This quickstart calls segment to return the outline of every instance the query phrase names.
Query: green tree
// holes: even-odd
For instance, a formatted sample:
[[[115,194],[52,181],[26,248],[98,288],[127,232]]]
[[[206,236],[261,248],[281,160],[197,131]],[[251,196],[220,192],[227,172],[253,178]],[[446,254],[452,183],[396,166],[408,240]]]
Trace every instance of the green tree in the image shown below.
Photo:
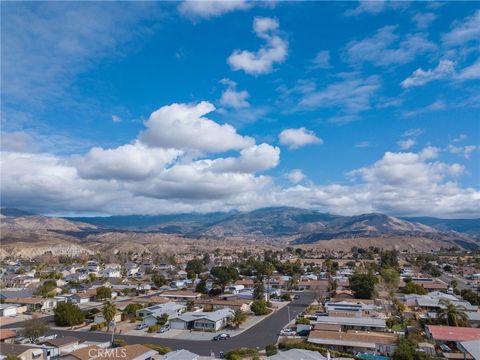
[[[46,298],[50,298],[55,296],[56,294],[56,290],[57,286],[56,284],[56,280],[47,280],[45,281],[44,281],[41,287],[37,290],[36,294]]]
[[[165,313],[161,315],[160,318],[157,319],[157,324],[161,326],[165,325],[168,322],[169,318],[168,314]]]
[[[238,328],[239,326],[247,320],[247,315],[242,311],[238,309],[234,312],[232,319],[231,317],[231,322],[234,326]]]
[[[380,258],[380,268],[392,268],[397,269],[399,265],[398,262],[398,251],[396,250],[388,250],[390,251],[385,251],[381,253]]]
[[[129,304],[124,308],[123,313],[127,314],[131,317],[137,316],[136,315],[137,311],[143,308],[143,305],[135,303],[136,304]]]
[[[213,277],[215,278],[215,281],[221,288],[223,292],[227,284],[238,279],[239,275],[238,271],[234,267],[216,266],[218,267],[213,267],[210,272]]]
[[[48,325],[35,314],[32,318],[26,321],[22,332],[23,336],[30,340],[33,343],[37,343],[39,338],[44,335],[49,329]]]
[[[252,312],[256,315],[265,315],[270,313],[272,311],[268,308],[267,303],[265,300],[254,300],[250,307]]]
[[[85,314],[78,306],[74,304],[66,303],[63,302],[58,304],[54,310],[54,321],[57,326],[68,326],[73,327],[71,326],[79,325],[83,323],[85,319]]]
[[[156,287],[161,287],[167,284],[167,280],[164,275],[158,274],[153,274],[151,278],[152,281]]]
[[[402,290],[403,293],[408,294],[416,294],[423,295],[427,294],[427,290],[422,286],[419,284],[414,283],[413,281],[408,281]]]
[[[468,316],[466,312],[466,308],[463,306],[458,306],[446,299],[441,299],[439,302],[440,308],[437,312],[437,318],[445,324],[449,326],[456,326],[454,327],[463,326],[468,326]]]
[[[200,280],[202,281],[198,282],[195,288],[195,291],[203,294],[207,293],[206,283],[205,280]]]
[[[399,273],[393,268],[382,268],[380,272],[383,281],[389,290],[390,289],[394,289],[398,288],[399,283],[400,279]]]
[[[103,286],[99,287],[98,286],[96,293],[96,298],[99,300],[111,299],[112,295],[112,291],[110,288]]]
[[[433,277],[440,277],[442,275],[442,271],[437,267],[436,266],[432,266],[430,270],[430,275]]]
[[[111,321],[114,319],[117,311],[116,305],[115,304],[108,301],[106,303],[105,301],[103,308],[102,313],[107,323],[107,332],[109,332],[110,326]]]
[[[186,269],[184,270],[188,273],[194,274],[198,275],[204,271],[205,271],[205,267],[202,260],[200,259],[195,258],[187,262]]]
[[[373,297],[375,290],[375,284],[377,283],[377,279],[375,275],[371,273],[356,273],[349,278],[350,288],[354,293],[356,298],[363,299],[370,299]]]
[[[265,289],[264,285],[262,281],[259,281],[254,284],[253,295],[253,299],[256,300],[264,300],[265,298]]]
[[[266,354],[268,357],[272,356],[278,353],[277,346],[276,348],[275,344],[270,344],[265,347]]]

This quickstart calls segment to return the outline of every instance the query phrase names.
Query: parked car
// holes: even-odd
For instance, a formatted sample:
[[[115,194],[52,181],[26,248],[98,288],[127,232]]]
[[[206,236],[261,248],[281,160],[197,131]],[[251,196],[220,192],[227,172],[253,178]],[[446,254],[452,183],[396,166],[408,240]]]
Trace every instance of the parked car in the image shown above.
[[[164,333],[170,330],[170,325],[166,324],[168,325],[164,325],[156,332],[159,333]]]
[[[147,328],[148,326],[145,324],[138,324],[136,327],[137,330],[142,330]]]
[[[214,341],[218,341],[227,340],[230,338],[230,335],[225,333],[220,333],[222,334],[217,334],[219,335],[214,336],[212,340]]]
[[[297,300],[301,297],[297,294],[295,294],[293,297],[294,300]]]
[[[287,329],[282,329],[280,332],[280,336],[295,336],[296,334],[296,333],[293,329],[285,328]]]

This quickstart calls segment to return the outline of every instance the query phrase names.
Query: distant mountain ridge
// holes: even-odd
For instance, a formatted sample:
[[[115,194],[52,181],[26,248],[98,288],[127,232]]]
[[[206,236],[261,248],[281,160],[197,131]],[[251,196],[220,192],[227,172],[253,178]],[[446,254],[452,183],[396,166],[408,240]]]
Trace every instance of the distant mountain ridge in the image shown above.
[[[139,215],[96,217],[54,218],[37,215],[16,209],[2,208],[2,230],[18,230],[24,228],[31,232],[37,230],[46,230],[81,238],[90,234],[120,231],[173,234],[188,238],[213,239],[231,238],[279,243],[309,244],[324,240],[364,238],[383,238],[390,237],[423,238],[442,241],[452,241],[467,247],[480,241],[480,219],[458,219],[452,220],[427,217],[402,218],[376,213],[348,216],[334,215],[317,211],[292,207],[269,207],[246,212],[235,211],[204,214],[195,213],[160,215]]]

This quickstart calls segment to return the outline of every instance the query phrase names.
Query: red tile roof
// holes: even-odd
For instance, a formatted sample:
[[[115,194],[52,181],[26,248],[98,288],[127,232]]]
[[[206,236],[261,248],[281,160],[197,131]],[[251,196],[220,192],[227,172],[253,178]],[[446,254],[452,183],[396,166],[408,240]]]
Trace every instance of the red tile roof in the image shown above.
[[[449,326],[429,325],[428,330],[434,340],[447,341],[461,341],[480,340],[480,328],[454,327]]]

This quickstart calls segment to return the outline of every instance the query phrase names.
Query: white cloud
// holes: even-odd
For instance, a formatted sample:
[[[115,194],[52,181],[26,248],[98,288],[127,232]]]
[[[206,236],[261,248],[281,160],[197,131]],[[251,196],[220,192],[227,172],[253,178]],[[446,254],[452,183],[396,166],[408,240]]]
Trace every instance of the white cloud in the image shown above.
[[[196,19],[201,18],[206,19],[220,16],[224,14],[239,10],[246,10],[251,7],[251,3],[245,0],[214,1],[193,0],[182,2],[178,7],[179,12],[183,15],[192,19]]]
[[[411,128],[413,129],[406,130],[402,135],[402,137],[416,137],[424,133],[425,131],[425,129],[419,128]]]
[[[477,150],[480,149],[480,146],[473,145],[457,146],[450,144],[448,146],[448,150],[453,154],[460,155],[467,159],[469,159],[472,153]]]
[[[360,0],[358,5],[355,8],[345,11],[345,16],[357,16],[363,14],[371,14],[375,15],[380,13],[386,10],[394,9],[398,10],[403,9],[409,6],[408,2],[404,1],[395,1],[377,0],[373,1],[369,0]]]
[[[142,132],[140,136],[140,140],[149,146],[156,147],[186,149],[210,152],[222,152],[230,150],[241,150],[254,144],[254,139],[240,135],[236,132],[235,128],[228,124],[221,125],[205,117],[205,115],[215,110],[215,108],[211,103],[203,101],[197,104],[174,104],[163,107],[152,113],[149,119],[145,123],[147,129]]]
[[[472,41],[475,42],[480,42],[480,10],[476,10],[475,13],[467,17],[461,21],[457,21],[453,23],[451,30],[443,36],[442,41],[447,45],[453,46],[458,45],[462,45]]]
[[[297,149],[304,146],[311,144],[323,144],[323,140],[317,137],[314,132],[303,127],[296,129],[292,128],[283,130],[279,135],[279,139],[281,144],[286,146],[290,149]]]
[[[136,141],[132,144],[128,144],[120,146],[114,149],[105,149],[97,147],[92,148],[84,157],[77,156],[73,158],[72,163],[78,170],[79,175],[83,178],[90,179],[106,179],[139,180],[143,180],[148,177],[162,172],[167,164],[169,164],[183,154],[183,151],[175,149],[149,148],[140,142]]]
[[[440,100],[438,100],[426,106],[416,109],[408,111],[404,111],[402,115],[407,118],[413,117],[426,114],[427,113],[439,111],[444,110],[448,107],[447,106],[444,101]]]
[[[122,121],[120,117],[117,115],[112,115],[111,119],[112,119],[113,122],[117,123]]]
[[[429,12],[425,13],[418,13],[413,16],[412,21],[416,24],[417,28],[421,29],[425,29],[426,28],[435,20],[437,16],[433,13]]]
[[[299,169],[295,169],[285,174],[286,177],[291,183],[296,184],[300,183],[301,182],[306,178],[305,174]]]
[[[437,80],[448,78],[455,74],[455,62],[448,60],[441,60],[436,68],[432,69],[424,70],[420,68],[414,71],[411,76],[407,78],[400,83],[403,88],[409,88],[424,85],[432,81]]]
[[[222,79],[221,83],[226,84],[227,88],[223,91],[221,97],[219,101],[220,105],[224,106],[224,107],[237,109],[251,107],[247,100],[250,95],[246,90],[238,91],[236,89],[236,83],[228,79]]]
[[[469,66],[462,69],[458,74],[456,78],[456,79],[463,80],[467,80],[480,79],[480,60],[479,58],[476,62]]]
[[[278,20],[271,18],[259,17],[255,17],[253,27],[254,31],[258,37],[262,39],[267,43],[256,52],[252,52],[247,50],[235,50],[229,57],[227,61],[233,70],[242,70],[248,74],[257,75],[269,73],[273,71],[273,65],[284,62],[288,53],[288,44],[286,40],[281,38],[278,34],[279,30],[279,24]]]
[[[410,149],[412,147],[416,144],[416,141],[412,139],[404,139],[406,140],[401,140],[397,142],[397,143],[402,150]]]
[[[330,51],[326,50],[324,50],[318,52],[315,57],[312,61],[312,68],[317,69],[326,69],[331,67],[330,60]]]
[[[388,66],[392,65],[405,64],[412,61],[419,55],[435,49],[435,45],[427,39],[426,35],[421,33],[407,35],[399,42],[399,36],[394,33],[396,26],[385,26],[377,31],[374,36],[358,41],[351,41],[347,46],[346,50],[349,61],[353,63],[357,63],[370,62],[378,66]]]
[[[299,106],[304,109],[327,108],[338,108],[348,115],[353,115],[371,108],[372,98],[380,88],[380,83],[379,78],[375,76],[371,76],[367,78],[360,78],[353,76],[348,76],[344,79],[332,83],[322,90],[308,92],[299,102]]]
[[[229,158],[221,158],[210,161],[206,161],[210,170],[216,172],[254,173],[270,169],[278,165],[280,158],[280,149],[265,143],[249,147],[240,151],[240,157],[236,158],[231,157]]]

